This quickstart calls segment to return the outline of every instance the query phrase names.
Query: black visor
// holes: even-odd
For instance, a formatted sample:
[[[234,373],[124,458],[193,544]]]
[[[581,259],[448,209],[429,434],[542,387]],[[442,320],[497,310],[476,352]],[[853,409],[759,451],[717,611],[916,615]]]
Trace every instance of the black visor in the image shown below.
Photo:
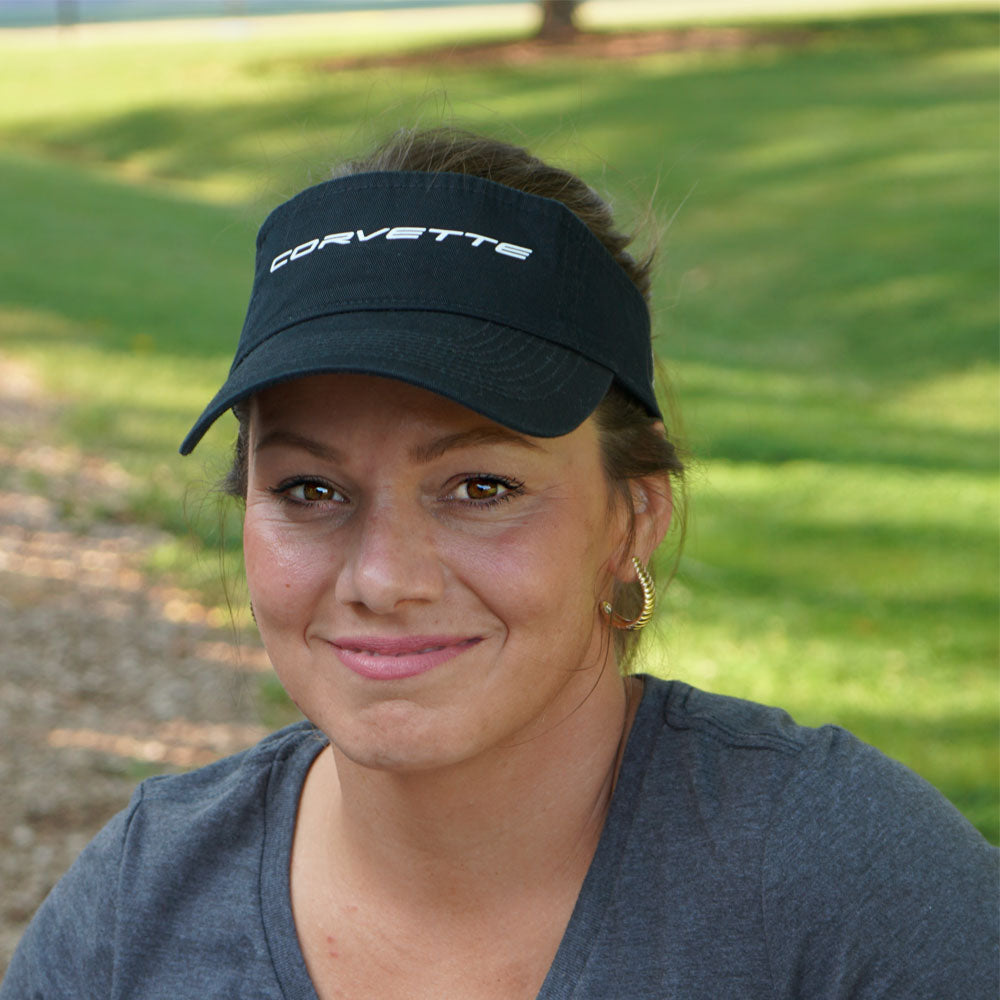
[[[189,453],[220,414],[268,385],[309,375],[337,372],[373,374],[397,379],[431,390],[522,433],[549,438],[570,432],[589,416],[615,380],[657,417],[648,309],[637,288],[585,224],[563,204],[468,175],[444,173],[382,172],[340,178],[309,188],[273,211],[258,233],[255,279],[245,322],[228,379],[185,438],[180,452]]]

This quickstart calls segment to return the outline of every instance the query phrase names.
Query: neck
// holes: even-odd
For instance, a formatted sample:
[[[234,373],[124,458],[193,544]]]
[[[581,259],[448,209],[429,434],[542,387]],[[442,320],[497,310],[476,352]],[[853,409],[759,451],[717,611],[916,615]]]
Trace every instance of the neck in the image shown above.
[[[573,885],[575,894],[593,857],[609,806],[625,742],[641,692],[640,681],[623,681],[615,674],[598,684],[579,708],[559,724],[529,741],[445,768],[409,773],[381,771],[356,765],[334,747],[322,754],[307,782],[312,804],[307,814],[305,793],[299,822],[325,842],[326,869],[339,872],[365,892],[383,892],[393,900],[405,895],[421,908],[448,900],[449,906],[494,905],[500,896],[532,886],[543,892],[558,883]]]

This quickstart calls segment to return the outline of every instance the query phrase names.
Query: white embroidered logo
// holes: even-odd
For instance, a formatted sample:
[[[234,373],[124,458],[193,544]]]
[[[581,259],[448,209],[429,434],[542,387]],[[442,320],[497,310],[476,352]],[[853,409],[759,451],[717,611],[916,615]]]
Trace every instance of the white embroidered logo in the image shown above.
[[[383,236],[387,240],[407,239],[412,240],[420,239],[424,234],[434,234],[434,242],[440,243],[451,237],[461,237],[470,240],[470,246],[476,248],[484,245],[491,246],[496,253],[523,261],[534,251],[530,248],[498,240],[491,237],[471,232],[430,227],[397,226],[393,227],[383,227],[370,233],[360,230],[328,234],[321,238],[316,237],[277,255],[272,261],[270,268],[271,273],[291,262],[332,245],[346,246],[354,242],[363,243]]]

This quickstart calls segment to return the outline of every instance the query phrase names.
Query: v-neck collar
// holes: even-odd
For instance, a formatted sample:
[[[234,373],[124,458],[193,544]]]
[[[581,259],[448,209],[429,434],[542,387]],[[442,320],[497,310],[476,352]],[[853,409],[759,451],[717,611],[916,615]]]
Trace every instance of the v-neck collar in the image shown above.
[[[663,686],[644,676],[644,691],[630,730],[604,828],[564,934],[536,1000],[569,1000],[581,978],[620,875],[646,767],[654,740],[649,738],[661,711]],[[316,730],[310,730],[315,740],[300,735],[276,756],[268,784],[260,874],[260,910],[264,934],[284,1000],[318,1000],[300,948],[291,903],[290,871],[295,819],[304,781],[314,759],[328,743]]]
[[[662,704],[662,686],[650,677],[644,677],[644,690],[627,741],[612,799],[599,841],[562,940],[536,1000],[569,1000],[582,977],[601,924],[606,917],[610,900],[614,897],[635,815],[637,803],[654,741],[650,735],[657,727]]]

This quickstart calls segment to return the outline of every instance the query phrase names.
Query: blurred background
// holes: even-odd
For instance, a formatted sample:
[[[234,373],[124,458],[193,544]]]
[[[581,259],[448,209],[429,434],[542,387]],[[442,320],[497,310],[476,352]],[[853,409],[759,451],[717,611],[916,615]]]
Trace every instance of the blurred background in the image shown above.
[[[653,309],[657,343],[682,418],[692,471],[686,547],[638,666],[710,689],[783,706],[804,724],[841,723],[934,782],[994,843],[998,838],[997,514],[997,17],[992,3],[592,0],[576,4],[79,0],[0,0],[0,568],[0,969],[25,921],[61,871],[145,775],[202,764],[294,717],[259,648],[240,585],[239,518],[215,493],[235,427],[222,419],[193,458],[180,459],[177,444],[226,373],[250,286],[255,230],[271,207],[399,126],[451,124],[500,136],[581,173],[660,254]],[[674,563],[676,536],[659,555],[664,575]]]

